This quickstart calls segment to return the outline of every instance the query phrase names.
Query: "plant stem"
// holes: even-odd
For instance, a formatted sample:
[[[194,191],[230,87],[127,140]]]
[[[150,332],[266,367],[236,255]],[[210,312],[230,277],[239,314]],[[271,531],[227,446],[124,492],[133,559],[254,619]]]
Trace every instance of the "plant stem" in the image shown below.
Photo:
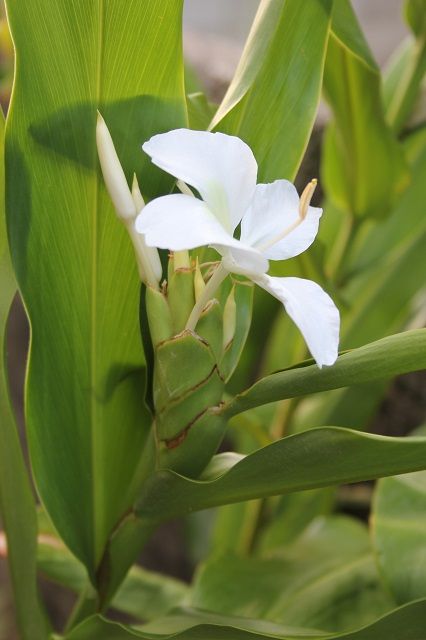
[[[85,618],[96,613],[98,608],[98,600],[95,592],[93,588],[90,584],[87,584],[80,593],[67,621],[64,629],[64,633],[67,633],[80,622]]]
[[[228,271],[223,266],[221,262],[219,264],[208,282],[204,290],[192,310],[186,325],[185,329],[193,331],[194,330],[202,312],[207,303],[213,298],[216,291],[228,274]]]

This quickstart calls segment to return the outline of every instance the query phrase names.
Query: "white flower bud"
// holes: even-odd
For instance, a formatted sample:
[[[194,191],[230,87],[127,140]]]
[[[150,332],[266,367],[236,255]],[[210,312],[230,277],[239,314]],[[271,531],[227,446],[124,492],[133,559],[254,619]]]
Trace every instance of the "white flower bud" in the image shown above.
[[[132,220],[136,217],[137,212],[126,178],[118,157],[109,131],[103,118],[98,111],[96,131],[96,137],[99,159],[106,187],[113,203],[118,217],[123,220]]]

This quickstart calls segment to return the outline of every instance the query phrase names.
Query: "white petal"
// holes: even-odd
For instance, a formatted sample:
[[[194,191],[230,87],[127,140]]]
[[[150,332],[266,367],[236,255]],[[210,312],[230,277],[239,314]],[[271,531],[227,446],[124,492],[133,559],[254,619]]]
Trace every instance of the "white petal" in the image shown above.
[[[251,279],[261,276],[269,269],[269,263],[266,257],[262,253],[255,249],[236,240],[235,244],[224,246],[214,245],[214,247],[223,257],[223,265],[228,271],[246,276]]]
[[[281,260],[290,258],[300,254],[310,246],[317,235],[322,209],[309,206],[306,217],[298,226],[282,239],[272,245],[267,246],[299,220],[299,197],[296,189],[292,183],[286,180],[278,180],[270,184],[261,184],[257,185],[252,203],[241,221],[241,240],[246,243],[259,248],[268,259]]]
[[[155,199],[148,203],[138,216],[135,225],[137,232],[145,235],[146,245],[176,251],[189,249],[214,243],[226,244],[235,240],[220,224],[215,217],[209,210],[205,203],[197,198],[182,194],[174,194]]]
[[[271,277],[266,275],[255,281],[261,286],[282,302],[288,314],[295,323],[301,332],[313,357],[320,368],[324,365],[332,365],[338,357],[338,350],[340,319],[339,312],[329,295],[317,284],[309,280],[291,277],[285,278]]]
[[[257,163],[250,148],[239,138],[219,133],[180,129],[157,135],[143,145],[143,149],[152,159],[153,163],[174,176],[197,189],[203,199],[220,222],[231,234],[239,223],[253,196],[257,177]]]

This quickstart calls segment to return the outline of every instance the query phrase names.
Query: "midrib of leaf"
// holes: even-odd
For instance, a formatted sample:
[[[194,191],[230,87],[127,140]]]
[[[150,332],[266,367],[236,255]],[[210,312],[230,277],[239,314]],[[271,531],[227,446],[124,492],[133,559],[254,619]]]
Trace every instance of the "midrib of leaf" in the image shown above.
[[[97,547],[102,543],[101,528],[98,523],[102,521],[103,492],[102,487],[103,483],[98,481],[99,474],[98,463],[98,439],[97,426],[98,418],[97,385],[98,374],[97,369],[97,350],[96,329],[97,325],[98,265],[98,219],[99,197],[99,182],[95,171],[92,218],[92,252],[91,275],[91,294],[90,298],[91,310],[91,329],[90,334],[91,338],[90,353],[90,415],[92,474],[93,525],[94,545],[94,557],[99,559],[102,549]],[[104,0],[98,0],[98,39],[96,73],[96,89],[95,96],[98,107],[100,105],[102,85],[103,42],[104,38]],[[93,151],[95,158],[94,166],[96,167],[97,153],[95,145]]]

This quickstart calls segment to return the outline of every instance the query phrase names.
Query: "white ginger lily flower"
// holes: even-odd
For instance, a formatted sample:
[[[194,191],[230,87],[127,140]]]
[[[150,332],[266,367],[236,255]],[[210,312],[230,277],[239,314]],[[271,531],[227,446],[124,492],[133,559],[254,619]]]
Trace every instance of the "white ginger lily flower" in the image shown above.
[[[283,260],[299,255],[311,245],[317,234],[322,209],[308,206],[316,185],[314,180],[305,190],[300,199],[293,184],[286,180],[278,180],[270,184],[257,184],[257,163],[250,148],[239,138],[219,133],[180,129],[157,135],[143,145],[143,150],[151,157],[154,164],[196,189],[202,199],[186,193],[163,196],[148,203],[136,220],[136,230],[145,236],[146,245],[177,251],[209,245],[222,255],[222,261],[209,281],[201,298],[196,304],[186,327],[194,329],[202,308],[228,273],[232,272],[246,276],[281,301],[289,315],[302,333],[309,349],[319,367],[333,364],[337,358],[340,320],[338,311],[329,295],[317,284],[309,280],[293,277],[272,277],[267,274],[270,260]],[[241,222],[240,240],[232,236]]]

